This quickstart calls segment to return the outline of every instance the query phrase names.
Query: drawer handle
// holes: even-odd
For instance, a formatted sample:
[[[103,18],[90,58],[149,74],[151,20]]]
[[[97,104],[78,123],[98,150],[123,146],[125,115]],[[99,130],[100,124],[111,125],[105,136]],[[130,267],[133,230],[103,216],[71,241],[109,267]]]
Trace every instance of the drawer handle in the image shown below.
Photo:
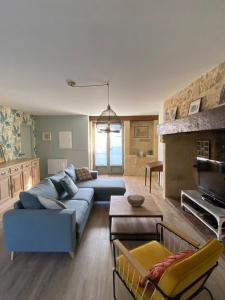
[[[13,169],[16,171],[18,171],[18,168]]]
[[[1,172],[1,175],[5,175],[6,174],[5,170],[4,172]]]

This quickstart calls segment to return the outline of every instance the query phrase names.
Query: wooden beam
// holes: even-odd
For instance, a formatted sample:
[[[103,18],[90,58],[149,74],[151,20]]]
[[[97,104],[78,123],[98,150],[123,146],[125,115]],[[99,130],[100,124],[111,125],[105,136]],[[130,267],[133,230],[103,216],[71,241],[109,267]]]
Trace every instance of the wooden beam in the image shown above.
[[[158,120],[158,115],[135,115],[133,116],[119,116],[119,118],[123,121],[151,121]],[[98,117],[99,116],[89,116],[89,120],[95,122],[97,121]]]
[[[197,113],[184,118],[166,122],[158,125],[158,130],[157,130],[159,135],[163,135],[179,133],[192,132],[197,131],[210,130],[225,129],[225,105],[221,106],[219,106],[215,108]]]

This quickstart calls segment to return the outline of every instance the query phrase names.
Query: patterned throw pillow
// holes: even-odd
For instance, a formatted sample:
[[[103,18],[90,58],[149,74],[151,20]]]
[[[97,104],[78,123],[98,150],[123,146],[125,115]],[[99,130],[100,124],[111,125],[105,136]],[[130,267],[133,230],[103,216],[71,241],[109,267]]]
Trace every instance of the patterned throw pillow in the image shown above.
[[[148,277],[141,280],[140,282],[140,286],[144,288],[148,279],[151,279],[154,283],[158,284],[163,274],[169,266],[186,258],[190,256],[194,253],[194,250],[188,249],[187,249],[174,254],[161,261],[161,262],[156,264],[147,271],[148,275]],[[150,283],[148,285],[149,288],[154,289],[154,285]]]
[[[88,168],[78,168],[77,170],[76,168],[76,173],[77,179],[78,181],[82,181],[91,180],[92,178],[91,174]]]
[[[41,196],[39,196],[38,199],[43,206],[47,209],[66,209],[66,207],[62,202],[55,199],[52,199]]]
[[[64,189],[68,194],[71,198],[72,197],[78,192],[78,189],[76,185],[71,178],[67,175],[61,179],[60,182]]]

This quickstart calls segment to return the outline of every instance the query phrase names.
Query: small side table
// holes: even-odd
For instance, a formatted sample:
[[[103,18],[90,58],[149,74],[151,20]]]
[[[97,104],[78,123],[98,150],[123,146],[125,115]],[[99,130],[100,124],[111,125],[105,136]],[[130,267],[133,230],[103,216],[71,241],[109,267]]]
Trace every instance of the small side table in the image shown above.
[[[146,187],[147,177],[147,173],[149,169],[150,177],[150,194],[151,192],[151,182],[152,172],[159,172],[159,184],[160,182],[160,172],[164,171],[163,170],[163,162],[161,161],[154,161],[156,162],[151,162],[146,164],[145,169],[145,185]]]

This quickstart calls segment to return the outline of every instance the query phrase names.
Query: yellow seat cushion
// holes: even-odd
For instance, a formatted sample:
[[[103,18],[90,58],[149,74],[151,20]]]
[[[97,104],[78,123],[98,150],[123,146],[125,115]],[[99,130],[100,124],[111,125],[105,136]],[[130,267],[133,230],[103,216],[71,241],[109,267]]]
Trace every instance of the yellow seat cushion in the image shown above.
[[[147,270],[157,263],[158,263],[172,254],[171,252],[157,241],[152,241],[148,243],[135,249],[130,251],[130,253],[143,267],[143,268]],[[123,255],[117,258],[117,268],[120,275],[126,283],[128,287],[133,286],[132,291],[135,295],[137,299],[141,299],[142,294],[145,289],[138,285],[139,279],[138,275],[134,270],[127,262]],[[153,292],[152,289],[147,288],[142,299],[147,299],[149,300]]]
[[[217,240],[211,240],[190,256],[169,266],[162,276],[158,284],[165,294],[171,297],[174,297],[197,279],[215,265],[219,257],[224,250],[222,243]],[[117,258],[117,270],[122,278],[130,289],[134,294],[137,300],[143,299],[146,300],[162,300],[162,295],[158,290],[154,290],[147,288],[143,296],[144,289],[138,285],[140,279],[137,273],[131,266],[123,255],[122,255]],[[172,254],[171,252],[157,241],[153,241],[142,246],[130,251],[130,254],[147,270],[157,263],[158,263]],[[195,293],[201,285],[205,278],[204,277],[183,295],[180,299],[185,300]]]
[[[173,297],[183,290],[212,267],[215,265],[219,257],[222,253],[224,249],[222,243],[217,240],[211,240],[202,247],[197,251],[187,258],[172,265],[166,269],[160,280],[158,285],[164,292],[167,296]],[[180,299],[189,299],[198,289],[201,285],[205,278],[205,276],[201,281],[197,283],[183,295]],[[156,289],[152,296],[151,300],[160,300],[162,296]]]

